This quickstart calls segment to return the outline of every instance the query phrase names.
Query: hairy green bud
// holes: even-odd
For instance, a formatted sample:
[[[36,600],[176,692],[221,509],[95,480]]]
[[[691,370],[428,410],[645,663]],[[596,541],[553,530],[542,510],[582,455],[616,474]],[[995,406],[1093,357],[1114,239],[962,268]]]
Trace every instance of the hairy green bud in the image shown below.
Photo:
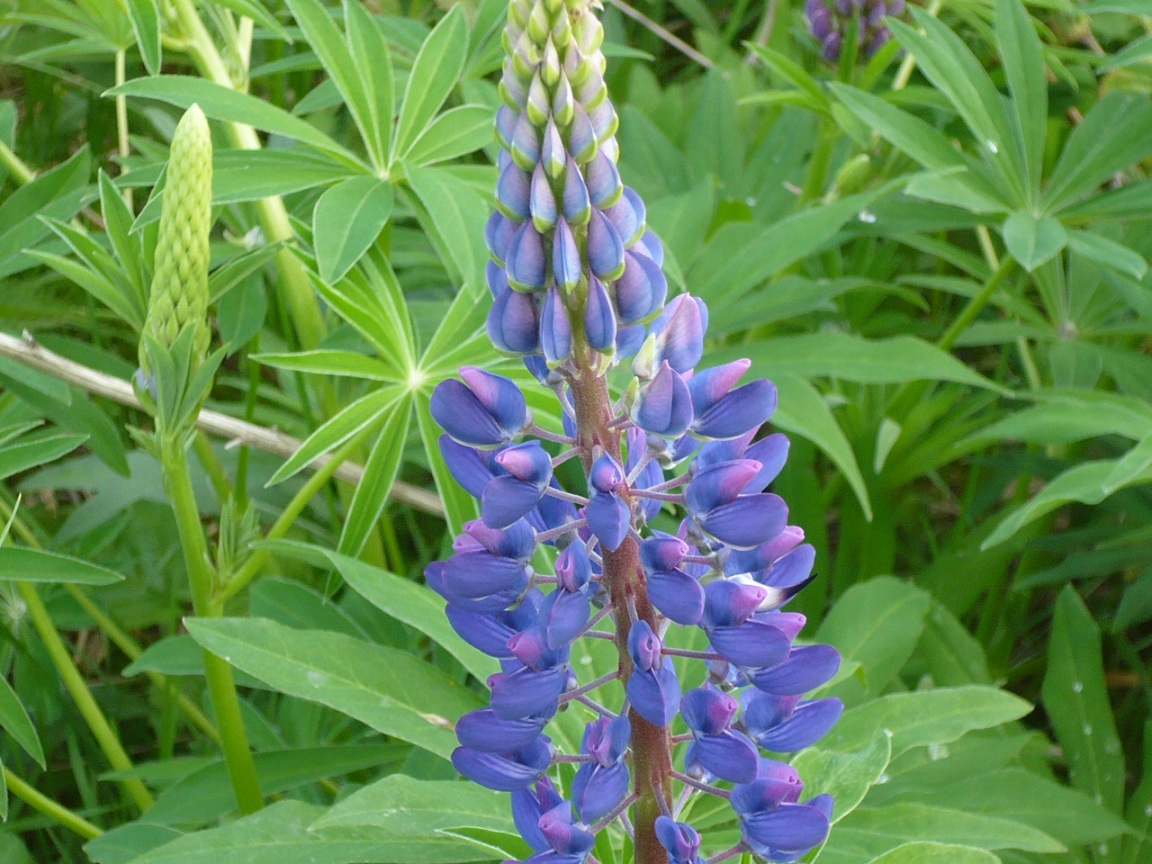
[[[199,364],[206,356],[211,334],[207,315],[209,299],[208,277],[211,216],[212,146],[208,123],[201,109],[194,103],[178,123],[172,142],[166,177],[155,262],[144,332],[163,348],[171,348],[185,327],[193,330],[193,362]],[[146,379],[151,375],[150,363],[142,344],[140,355],[141,370]]]

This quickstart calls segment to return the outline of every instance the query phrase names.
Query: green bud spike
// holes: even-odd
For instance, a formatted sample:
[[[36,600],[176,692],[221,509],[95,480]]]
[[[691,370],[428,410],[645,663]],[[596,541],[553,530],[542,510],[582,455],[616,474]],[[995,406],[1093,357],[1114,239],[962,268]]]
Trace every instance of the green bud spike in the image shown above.
[[[567,128],[573,120],[575,109],[575,97],[567,79],[562,73],[555,88],[552,103],[552,113],[557,124],[562,128]]]
[[[180,120],[173,137],[166,176],[154,270],[144,332],[165,348],[170,348],[185,328],[193,328],[193,356],[198,364],[206,357],[211,334],[207,316],[209,299],[208,281],[209,239],[211,223],[212,144],[208,123],[200,108],[193,103]],[[151,373],[146,353],[141,347],[140,357],[141,369],[147,378]]]
[[[551,29],[551,22],[550,17],[542,2],[538,2],[533,9],[528,21],[527,32],[536,44],[543,45]]]
[[[534,126],[541,127],[548,121],[550,113],[550,102],[547,90],[540,76],[536,74],[531,83],[526,107],[529,120]]]

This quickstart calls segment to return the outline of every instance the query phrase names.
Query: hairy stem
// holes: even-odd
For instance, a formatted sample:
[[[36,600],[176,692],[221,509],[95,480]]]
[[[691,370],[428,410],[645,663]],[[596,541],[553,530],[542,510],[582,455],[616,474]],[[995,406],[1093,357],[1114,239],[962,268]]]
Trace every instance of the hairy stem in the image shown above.
[[[630,708],[634,792],[636,796],[634,817],[635,864],[668,864],[668,855],[655,835],[655,821],[661,813],[660,798],[671,800],[671,743],[668,730],[653,725]],[[603,583],[608,589],[613,606],[617,611],[615,636],[621,678],[626,681],[633,671],[627,644],[632,622],[626,611],[634,607],[638,620],[645,620],[655,633],[660,630],[655,611],[649,600],[637,542],[629,535],[614,552],[603,548]],[[586,473],[591,469],[594,447],[600,447],[623,465],[620,433],[609,428],[613,418],[612,403],[605,378],[595,374],[596,360],[585,346],[577,376],[571,381],[580,448]]]
[[[163,463],[165,483],[177,523],[180,542],[184,555],[195,613],[199,617],[218,617],[223,607],[213,595],[215,579],[190,479],[186,452],[182,441],[173,437],[165,440],[163,447]],[[222,658],[204,650],[205,673],[210,697],[216,717],[228,772],[239,808],[245,814],[262,809],[264,802],[243,722],[231,667]]]

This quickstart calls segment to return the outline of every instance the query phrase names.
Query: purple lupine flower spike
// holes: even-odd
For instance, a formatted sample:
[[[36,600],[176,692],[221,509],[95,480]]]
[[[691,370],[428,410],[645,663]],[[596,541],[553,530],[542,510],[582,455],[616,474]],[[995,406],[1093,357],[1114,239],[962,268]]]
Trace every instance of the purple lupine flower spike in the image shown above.
[[[449,472],[480,504],[480,515],[453,541],[451,558],[426,567],[426,582],[447,601],[446,617],[464,641],[500,662],[490,679],[491,705],[460,717],[452,762],[460,773],[487,787],[511,793],[513,820],[533,853],[529,864],[585,864],[601,830],[631,831],[635,864],[702,864],[705,838],[676,815],[692,794],[730,794],[742,841],[719,856],[750,852],[773,861],[793,861],[826,837],[832,810],[826,795],[799,804],[801,784],[790,766],[761,758],[761,750],[787,753],[815,742],[840,717],[839,700],[805,696],[837,675],[840,655],[826,645],[793,646],[805,618],[781,608],[813,578],[814,551],[770,487],[788,458],[787,438],[760,432],[776,407],[777,391],[766,379],[743,381],[749,360],[698,371],[705,354],[708,306],[688,293],[669,299],[663,245],[649,229],[645,204],[619,173],[618,116],[608,97],[597,0],[510,0],[496,131],[498,143],[496,208],[484,231],[490,259],[484,276],[493,299],[486,326],[497,352],[522,358],[530,374],[556,396],[563,435],[536,428],[521,390],[508,379],[470,366],[435,389],[431,413],[447,433],[440,443]],[[611,641],[621,656],[594,680],[572,661],[574,643],[586,635]],[[839,6],[808,0],[807,13],[826,51],[839,48]],[[547,732],[558,713],[577,714],[585,729],[579,753],[558,753]],[[664,638],[672,625],[702,628],[705,653],[671,648]],[[868,0],[842,0],[868,29],[881,20]],[[619,393],[610,391],[607,374],[628,357],[632,376]],[[652,529],[652,523],[671,515],[682,521],[676,536]],[[672,736],[678,713],[690,734]],[[572,458],[583,470],[559,466]],[[735,784],[730,793],[708,784]]]
[[[822,56],[831,63],[838,60],[853,17],[858,16],[858,40],[860,48],[865,57],[870,58],[890,39],[891,34],[884,22],[884,17],[899,17],[904,13],[906,6],[905,0],[806,0],[805,11],[811,35],[820,43]]]

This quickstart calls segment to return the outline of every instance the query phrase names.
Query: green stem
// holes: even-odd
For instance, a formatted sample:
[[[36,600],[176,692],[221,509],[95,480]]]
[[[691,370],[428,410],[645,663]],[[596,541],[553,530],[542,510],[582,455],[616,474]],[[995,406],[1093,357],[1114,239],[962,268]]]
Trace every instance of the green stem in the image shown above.
[[[88,821],[39,792],[5,766],[3,770],[4,779],[9,790],[18,798],[42,814],[86,839],[95,839],[104,833],[102,829]]]
[[[117,734],[97,703],[56,628],[46,607],[35,586],[27,582],[17,582],[17,589],[26,606],[31,620],[63,681],[110,765],[117,772],[133,771],[133,766]],[[120,781],[124,789],[141,811],[147,810],[154,803],[151,795],[141,780],[132,778]]]
[[[120,94],[115,97],[118,143],[118,151],[121,158],[126,159],[130,154],[130,145],[127,106],[127,98],[125,94]],[[125,51],[121,49],[115,53],[115,83],[118,87],[126,81],[125,62]],[[130,210],[133,206],[133,193],[131,187],[124,187],[123,192],[124,200]],[[120,171],[124,170],[122,165]]]
[[[284,535],[316,494],[322,489],[339,467],[360,444],[367,433],[361,433],[348,441],[334,452],[331,459],[315,472],[293,497],[266,535],[266,539],[278,539]],[[259,574],[271,556],[271,552],[266,548],[259,548],[254,550],[241,569],[229,578],[219,592],[219,600],[222,604],[235,596]]]
[[[0,163],[6,168],[18,185],[26,185],[35,178],[35,172],[24,163],[4,142],[0,140]]]
[[[323,339],[323,324],[308,275],[300,262],[285,245],[275,256],[280,274],[280,283],[301,347],[306,350],[313,348]],[[235,85],[224,61],[200,18],[191,0],[172,0],[176,18],[188,38],[187,51],[202,75],[215,83],[235,90]],[[292,241],[295,236],[282,197],[269,197],[256,202],[257,213],[264,235],[270,243]],[[260,150],[262,145],[254,129],[247,125],[228,121],[223,124],[229,138],[237,149]]]
[[[210,561],[190,478],[186,451],[178,435],[164,438],[162,446],[162,461],[166,486],[177,523],[179,536],[184,555],[195,613],[199,617],[219,617],[223,604],[213,597],[215,577]],[[226,763],[236,799],[241,812],[247,814],[262,809],[264,802],[244,726],[231,668],[223,659],[204,650],[205,675],[220,734]]]
[[[209,440],[205,433],[198,431],[193,439],[193,448],[199,462],[206,472],[213,487],[218,503],[223,504],[233,493],[232,485]]]
[[[945,332],[937,341],[936,346],[946,351],[951,349],[956,341],[971,324],[987,304],[993,295],[1013,271],[1016,265],[1015,259],[1010,256],[1005,256],[978,294],[974,296]]]
[[[836,128],[829,121],[822,121],[816,144],[810,156],[806,178],[801,197],[803,201],[813,201],[821,198],[827,183],[828,173],[835,147],[839,139]]]

